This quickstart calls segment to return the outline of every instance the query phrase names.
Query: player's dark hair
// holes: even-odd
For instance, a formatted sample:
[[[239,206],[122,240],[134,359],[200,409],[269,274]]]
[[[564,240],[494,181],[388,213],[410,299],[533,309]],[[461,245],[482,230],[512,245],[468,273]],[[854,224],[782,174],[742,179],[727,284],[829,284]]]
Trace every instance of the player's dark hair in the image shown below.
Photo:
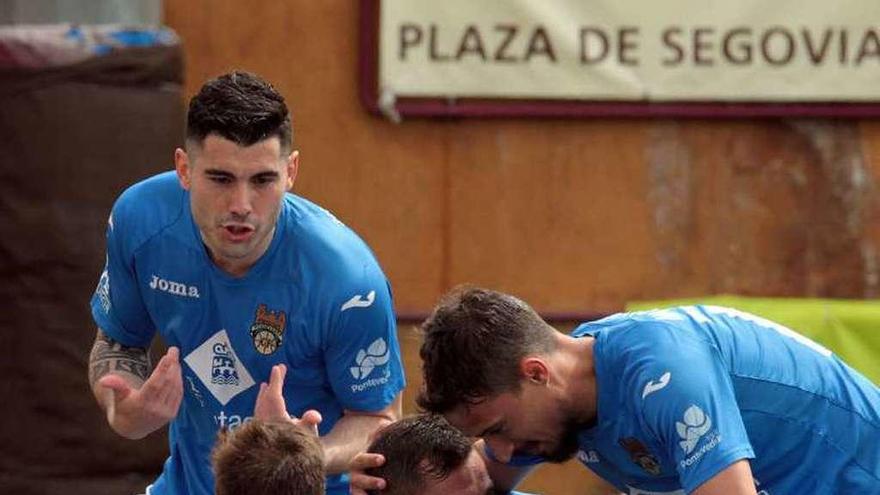
[[[366,474],[382,478],[386,481],[386,488],[380,491],[372,491],[370,495],[417,495],[423,493],[427,480],[441,481],[464,464],[472,449],[472,442],[440,416],[428,415],[417,415],[400,420],[381,429],[366,451],[381,454],[385,457],[385,462],[381,467],[366,469]]]
[[[512,296],[487,289],[465,286],[454,289],[441,300],[421,327],[424,337],[420,352],[423,363],[424,387],[416,401],[420,407],[433,413],[444,413],[460,405],[474,404],[482,400],[506,392],[519,392],[522,378],[520,361],[528,355],[550,353],[555,347],[554,330],[526,303]]]
[[[233,430],[222,430],[212,453],[212,461],[215,474],[215,495],[323,495],[325,490],[324,458],[322,448],[316,436],[290,423],[266,422],[254,419]]]
[[[207,136],[214,134],[243,146],[249,146],[276,135],[280,140],[282,155],[290,151],[292,143],[292,129],[290,116],[283,97],[266,81],[252,73],[235,71],[207,81],[190,101],[187,118],[186,137],[188,142],[194,142],[200,145]]]

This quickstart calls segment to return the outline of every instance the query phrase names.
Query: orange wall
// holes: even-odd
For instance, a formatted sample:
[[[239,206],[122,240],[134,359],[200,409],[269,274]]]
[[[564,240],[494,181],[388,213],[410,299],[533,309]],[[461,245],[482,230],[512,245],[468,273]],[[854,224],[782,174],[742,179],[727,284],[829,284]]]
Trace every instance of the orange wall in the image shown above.
[[[370,243],[391,279],[400,313],[427,313],[440,294],[457,283],[469,282],[514,292],[545,312],[613,311],[630,300],[725,293],[772,296],[873,297],[880,295],[880,121],[783,120],[541,119],[406,120],[399,126],[367,114],[358,100],[358,2],[351,0],[305,1],[165,0],[165,22],[183,38],[187,62],[185,95],[192,95],[205,79],[236,67],[257,72],[273,82],[285,95],[294,113],[295,140],[303,158],[296,190],[333,211]],[[555,471],[530,488],[551,493],[585,493],[585,469],[570,469],[564,477]],[[402,327],[412,394],[418,378],[414,336]]]
[[[876,122],[758,120],[529,120],[409,120],[398,126],[367,114],[357,98],[358,1],[303,1],[165,0],[165,21],[183,37],[187,61],[185,94],[191,95],[206,78],[237,67],[263,74],[285,94],[294,113],[296,138],[303,160],[297,191],[323,204],[362,234],[375,250],[392,281],[400,312],[426,312],[441,293],[457,283],[471,282],[515,292],[545,311],[615,310],[629,300],[726,292],[767,295],[858,297],[878,295],[878,206],[876,185],[880,169],[880,125]]]

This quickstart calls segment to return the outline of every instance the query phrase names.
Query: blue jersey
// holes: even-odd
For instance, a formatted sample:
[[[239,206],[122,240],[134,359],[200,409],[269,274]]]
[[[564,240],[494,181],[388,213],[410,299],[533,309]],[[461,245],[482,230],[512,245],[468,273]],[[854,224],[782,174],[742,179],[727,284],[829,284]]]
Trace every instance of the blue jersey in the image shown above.
[[[597,387],[597,424],[579,434],[578,460],[627,494],[687,494],[739,459],[749,459],[758,494],[765,495],[826,494],[880,494],[880,390],[822,346],[782,326],[755,316],[727,308],[695,306],[616,315],[577,327],[572,336],[595,336],[594,356]]]
[[[389,285],[367,245],[325,210],[293,194],[285,195],[273,238],[268,249],[243,278],[233,278],[215,266],[209,258],[191,214],[189,194],[179,186],[175,173],[165,173],[138,183],[123,193],[113,208],[107,232],[107,262],[91,304],[94,320],[105,333],[124,345],[147,347],[157,330],[168,345],[180,348],[184,395],[178,414],[169,429],[170,453],[162,474],[150,488],[149,494],[213,494],[214,482],[209,458],[219,427],[234,428],[251,418],[260,382],[268,382],[271,366],[284,362],[288,368],[283,391],[289,412],[298,416],[310,408],[322,412],[321,435],[326,434],[346,410],[377,411],[387,407],[405,385]],[[347,478],[343,476],[328,477],[327,493],[348,494]]]

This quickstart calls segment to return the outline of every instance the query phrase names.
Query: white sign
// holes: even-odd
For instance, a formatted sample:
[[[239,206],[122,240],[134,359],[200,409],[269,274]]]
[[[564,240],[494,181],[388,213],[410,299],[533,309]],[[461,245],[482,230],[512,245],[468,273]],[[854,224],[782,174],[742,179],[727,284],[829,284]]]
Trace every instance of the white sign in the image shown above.
[[[661,2],[640,0],[459,0],[381,0],[379,24],[379,91],[399,97],[576,99],[601,101],[864,102],[880,100],[880,3],[876,0],[841,0],[834,2],[814,0],[665,0]]]

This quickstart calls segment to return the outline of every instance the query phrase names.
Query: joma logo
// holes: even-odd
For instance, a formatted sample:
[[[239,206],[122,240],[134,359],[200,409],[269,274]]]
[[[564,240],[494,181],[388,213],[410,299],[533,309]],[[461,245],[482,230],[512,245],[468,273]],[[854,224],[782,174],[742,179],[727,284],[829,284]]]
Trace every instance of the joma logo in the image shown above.
[[[158,290],[175,295],[184,297],[199,298],[199,292],[197,286],[189,286],[182,283],[165,280],[153,274],[149,287],[154,290]]]

